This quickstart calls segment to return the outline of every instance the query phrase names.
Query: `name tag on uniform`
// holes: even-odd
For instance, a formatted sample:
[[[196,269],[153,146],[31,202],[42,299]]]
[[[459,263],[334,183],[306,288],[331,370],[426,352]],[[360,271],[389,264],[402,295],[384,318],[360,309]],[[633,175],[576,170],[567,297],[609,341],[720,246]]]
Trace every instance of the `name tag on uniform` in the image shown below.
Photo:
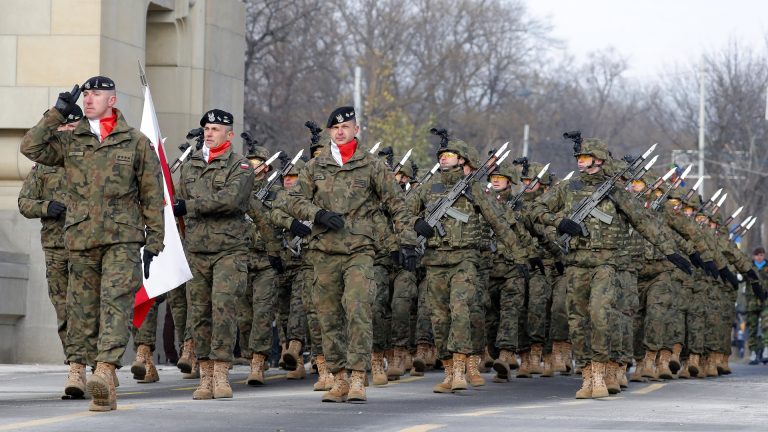
[[[369,185],[368,184],[367,180],[363,179],[354,179],[353,184],[354,187],[365,188]]]
[[[72,151],[74,152],[68,152],[68,156],[83,156],[84,154],[84,152]]]
[[[133,159],[133,155],[132,153],[124,152],[116,152],[116,163],[119,164],[127,164],[125,165],[131,164]]]

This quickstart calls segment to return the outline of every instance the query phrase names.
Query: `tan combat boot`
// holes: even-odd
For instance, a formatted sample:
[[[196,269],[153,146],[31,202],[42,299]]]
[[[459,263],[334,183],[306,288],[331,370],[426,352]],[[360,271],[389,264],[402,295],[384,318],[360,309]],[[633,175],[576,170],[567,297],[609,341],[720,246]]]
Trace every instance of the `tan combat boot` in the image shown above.
[[[687,366],[689,374],[694,377],[699,375],[701,369],[700,362],[700,355],[691,353],[689,356],[687,363]]]
[[[350,389],[346,369],[342,369],[335,375],[333,385],[330,390],[323,394],[322,399],[323,402],[334,402],[338,403],[346,401]]]
[[[555,372],[565,372],[566,368],[564,354],[564,343],[556,341],[557,342],[553,342],[552,351],[552,357],[553,367]]]
[[[264,372],[264,365],[267,357],[261,354],[254,353],[251,363],[251,369],[249,374],[247,378],[247,384],[253,386],[265,385]]]
[[[530,366],[531,374],[542,374],[543,370],[541,365],[543,352],[543,344],[538,343],[536,344],[532,344],[529,358],[530,362]]]
[[[143,379],[136,381],[139,383],[153,383],[159,381],[159,375],[155,365],[153,361],[153,357],[151,351],[149,357],[146,357],[145,368],[145,373]]]
[[[435,368],[439,359],[438,360],[438,356],[437,347],[433,344],[428,344],[429,350],[428,349],[429,354],[426,360],[426,365],[427,369],[434,368]]]
[[[135,360],[132,364],[131,371],[135,380],[143,380],[146,373],[146,366],[147,358],[151,358],[152,354],[150,350],[150,346],[142,344],[137,347]]]
[[[617,375],[618,375],[619,367],[618,363],[610,360],[605,368],[604,380],[604,384],[609,394],[618,394],[621,390]],[[593,382],[593,394],[595,386]],[[593,370],[593,377],[595,373]]]
[[[480,355],[470,355],[467,360],[466,368],[467,378],[470,384],[474,387],[485,386],[485,380],[481,375],[479,369],[479,365],[482,360]]]
[[[453,359],[447,359],[442,361],[444,368],[444,380],[433,387],[433,393],[453,393],[452,387],[453,375]]]
[[[388,363],[387,369],[386,376],[388,380],[398,380],[405,372],[405,357],[407,350],[403,348],[399,347],[395,347],[392,354],[391,358],[391,362]]]
[[[679,379],[690,379],[691,377],[690,373],[687,366],[687,361],[681,361],[681,366],[677,375]]]
[[[226,398],[232,398],[233,394],[228,375],[230,366],[230,362],[222,361],[214,361],[213,382],[213,396],[215,399]]]
[[[283,359],[285,369],[292,371],[296,369],[300,362],[303,366],[302,349],[302,345],[300,341],[296,340],[291,340],[288,345],[287,349],[283,353],[282,357]]]
[[[644,363],[644,359],[635,359],[635,368],[633,373],[631,374],[630,379],[631,382],[647,382],[647,379],[643,377],[643,370],[642,366]]]
[[[574,369],[572,359],[572,344],[569,342],[561,342],[561,351],[566,370],[560,373],[562,375],[569,375],[573,373]]]
[[[427,367],[427,360],[430,355],[431,350],[428,344],[421,343],[417,345],[416,353],[413,359],[413,369],[411,372],[411,376],[423,376],[424,373]]]
[[[618,372],[618,379],[620,387],[623,390],[628,388],[629,384],[628,383],[627,375],[628,369],[628,365],[626,365],[620,364]]]
[[[413,358],[412,354],[407,348],[403,348],[404,350],[404,371],[403,375],[407,372],[411,370],[413,367]]]
[[[605,382],[606,363],[592,361],[592,398],[601,398],[609,396],[609,392]]]
[[[384,352],[373,352],[371,356],[371,364],[372,380],[374,385],[388,385],[388,376],[384,369]]]
[[[318,380],[313,386],[313,391],[327,391],[331,389],[333,385],[334,379],[333,375],[330,372],[324,357],[325,356],[321,354],[317,356],[315,361],[318,371]]]
[[[103,412],[105,411],[116,410],[116,392],[113,377],[115,365],[103,362],[98,362],[95,371],[87,383],[86,387],[92,398],[90,403],[89,410]]]
[[[681,366],[680,357],[682,350],[682,344],[677,343],[673,345],[669,362],[669,368],[672,373],[675,374],[679,371]]]
[[[653,351],[647,350],[643,359],[641,368],[642,372],[642,377],[654,380],[659,378],[656,373],[656,360],[657,352]]]
[[[86,385],[86,373],[84,364],[69,362],[69,370],[66,381],[64,393],[72,399],[82,399],[85,397]]]
[[[593,383],[592,376],[592,363],[588,363],[582,370],[582,384],[581,388],[577,391],[575,395],[576,399],[588,399],[592,398],[592,387]]]
[[[353,370],[351,374],[348,393],[347,402],[367,402],[365,387],[364,382],[367,375],[365,371],[361,371]]]
[[[460,390],[464,390],[468,388],[468,385],[465,374],[467,358],[467,354],[457,353],[453,353],[453,379],[451,384],[451,388],[453,391]]]
[[[479,366],[479,371],[482,373],[486,373],[490,372],[493,365],[494,360],[490,353],[489,348],[486,346],[482,356],[481,362]]]
[[[718,367],[718,372],[722,375],[728,375],[732,373],[732,371],[729,365],[729,360],[730,354],[728,353],[721,353],[719,357],[720,359],[720,366],[722,367]],[[722,368],[722,373],[721,371]]]
[[[719,376],[717,368],[717,353],[712,352],[707,354],[705,358],[706,367],[705,371],[704,376],[709,377],[717,377]]]
[[[502,349],[499,354],[499,358],[495,360],[493,364],[493,368],[497,373],[493,380],[495,382],[508,382],[511,374],[510,365],[511,359],[515,358],[515,354],[511,351]]]
[[[555,372],[553,358],[553,353],[545,353],[543,357],[543,368],[542,372],[541,377],[553,377]]]
[[[658,378],[665,379],[674,379],[674,375],[670,369],[669,364],[671,356],[671,351],[666,349],[661,349],[659,353],[656,364]]]
[[[304,364],[299,364],[296,368],[295,370],[287,372],[285,377],[289,380],[294,380],[303,379],[307,376]]]
[[[531,355],[530,351],[525,351],[520,354],[521,360],[519,368],[517,372],[516,378],[532,378],[531,365]]]
[[[189,374],[193,373],[193,370],[197,362],[195,352],[195,347],[194,340],[190,338],[190,339],[184,341],[181,351],[181,355],[177,362],[177,366],[181,371],[182,373]]]
[[[198,362],[200,374],[200,382],[197,388],[193,393],[193,400],[204,400],[213,399],[214,393],[213,394],[214,386],[213,380],[214,372],[214,360],[202,360]]]

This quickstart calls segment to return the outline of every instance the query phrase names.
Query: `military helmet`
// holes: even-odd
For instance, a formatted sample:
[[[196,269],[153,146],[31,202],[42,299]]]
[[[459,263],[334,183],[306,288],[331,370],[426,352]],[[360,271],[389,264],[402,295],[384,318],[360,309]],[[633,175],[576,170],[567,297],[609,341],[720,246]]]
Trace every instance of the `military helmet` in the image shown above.
[[[252,146],[249,150],[245,158],[252,159],[257,158],[266,161],[271,155],[265,147],[261,146]]]
[[[499,175],[503,176],[507,178],[511,184],[520,184],[520,176],[516,167],[510,163],[501,163],[495,170],[488,174],[488,180],[489,182],[492,175]]]
[[[537,176],[539,172],[543,169],[545,165],[537,162],[530,162],[527,168],[527,172],[521,171],[520,176],[522,180],[528,179],[532,179]],[[552,180],[550,175],[546,174],[539,180],[542,185],[550,185]],[[524,166],[522,169],[525,170]]]
[[[679,187],[677,188],[673,188],[668,195],[667,199],[682,199],[684,194],[683,189]]]
[[[402,173],[402,174],[407,176],[410,180],[414,180],[414,175],[412,163],[407,162],[402,166],[400,167],[398,172]]]
[[[287,175],[298,175],[301,170],[306,166],[306,163],[304,159],[300,158],[296,162]]]
[[[478,166],[481,162],[480,161],[480,157],[479,153],[475,147],[470,145],[466,144],[466,149],[464,153],[460,155],[464,158],[467,164],[474,168],[478,168]]]
[[[589,155],[595,158],[607,161],[611,159],[611,155],[606,143],[599,139],[595,138],[588,138],[583,140],[579,151],[574,154],[574,158],[580,155]]]
[[[436,153],[438,160],[441,154],[445,152],[452,152],[457,154],[463,157],[466,152],[467,144],[463,140],[457,139],[449,139],[444,147],[439,147]]]
[[[684,200],[684,204],[687,206],[695,208],[700,208],[702,203],[701,196],[697,193],[693,193],[691,197],[687,200]]]

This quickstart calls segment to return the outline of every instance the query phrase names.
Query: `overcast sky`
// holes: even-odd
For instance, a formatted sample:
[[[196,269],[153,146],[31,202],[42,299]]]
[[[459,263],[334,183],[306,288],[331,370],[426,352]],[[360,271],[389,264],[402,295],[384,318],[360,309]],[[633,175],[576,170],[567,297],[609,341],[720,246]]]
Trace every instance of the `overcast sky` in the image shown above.
[[[630,66],[627,76],[639,78],[655,78],[669,66],[679,62],[695,61],[702,52],[720,49],[732,38],[758,49],[764,49],[768,32],[768,0],[548,0],[527,0],[529,11],[536,17],[549,17],[553,28],[553,36],[564,41],[572,55],[583,56],[588,52],[612,46],[629,60]]]

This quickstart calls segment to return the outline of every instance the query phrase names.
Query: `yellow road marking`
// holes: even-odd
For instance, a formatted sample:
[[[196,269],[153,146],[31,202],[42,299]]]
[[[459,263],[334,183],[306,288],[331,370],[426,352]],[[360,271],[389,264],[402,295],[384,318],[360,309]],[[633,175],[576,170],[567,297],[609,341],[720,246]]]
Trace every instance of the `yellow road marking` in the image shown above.
[[[576,401],[564,402],[559,405],[580,405],[588,403],[590,401],[584,400],[577,400],[579,401]]]
[[[457,416],[467,416],[472,417],[488,415],[496,414],[502,412],[501,410],[479,410],[481,411],[476,411],[467,413],[457,414]]]
[[[197,389],[197,386],[193,386],[195,387],[189,387],[175,388],[169,390],[180,391],[186,391],[193,390]]]
[[[515,407],[513,408],[522,409],[532,409],[543,408],[547,408],[552,407],[549,405],[528,405],[524,406]]]
[[[117,393],[117,396],[134,395],[142,394],[146,394],[149,392],[145,392],[141,391],[139,392],[129,392]]]
[[[633,394],[641,394],[641,395],[650,393],[651,392],[658,390],[666,386],[666,383],[658,383],[654,384],[651,384],[644,388],[631,392]]]
[[[284,378],[288,375],[284,373],[282,374],[267,376],[264,381],[270,381],[278,379]],[[244,380],[235,382],[238,384],[247,384],[247,379]]]
[[[448,425],[442,424],[421,424],[423,425],[418,425],[399,430],[399,432],[425,432],[433,430],[447,426]]]
[[[0,426],[0,431],[14,430],[18,429],[43,426],[77,419],[87,417],[98,414],[97,412],[86,411],[60,416],[53,417],[45,419],[34,420],[18,422]]]
[[[409,378],[404,378],[397,380],[393,381],[389,381],[388,384],[393,384],[406,383],[418,381],[424,379],[424,377],[407,377]]]

